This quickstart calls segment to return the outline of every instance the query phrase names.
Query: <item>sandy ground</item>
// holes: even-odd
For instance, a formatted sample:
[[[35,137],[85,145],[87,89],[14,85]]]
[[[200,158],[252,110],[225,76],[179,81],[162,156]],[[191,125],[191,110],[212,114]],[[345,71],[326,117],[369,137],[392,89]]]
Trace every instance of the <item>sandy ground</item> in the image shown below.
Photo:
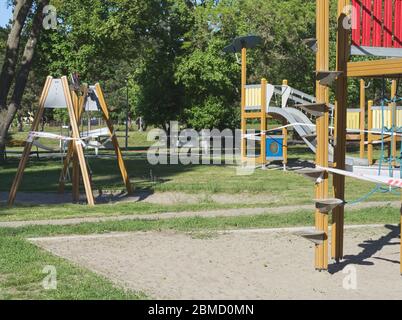
[[[305,240],[293,235],[294,229],[270,230],[243,230],[227,232],[186,234],[182,233],[163,232],[129,233],[117,234],[30,239],[37,245],[57,255],[68,259],[107,277],[117,284],[135,290],[139,290],[154,298],[169,299],[402,299],[402,279],[399,268],[399,230],[398,226],[374,227],[359,227],[347,228],[345,241],[345,261],[337,265],[331,265],[329,272],[316,272],[313,267],[313,245]],[[346,266],[355,268],[356,272],[357,288],[348,290],[343,287],[344,279],[349,275],[342,272]]]

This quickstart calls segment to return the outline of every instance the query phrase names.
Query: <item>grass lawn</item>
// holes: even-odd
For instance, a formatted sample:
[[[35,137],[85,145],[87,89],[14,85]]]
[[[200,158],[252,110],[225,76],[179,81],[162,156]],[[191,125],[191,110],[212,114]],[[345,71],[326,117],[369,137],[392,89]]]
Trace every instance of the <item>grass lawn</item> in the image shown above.
[[[11,299],[65,299],[69,300],[82,299],[145,299],[145,295],[132,292],[128,292],[116,286],[105,278],[85,269],[73,265],[63,259],[54,256],[40,249],[18,236],[0,236],[0,300]],[[46,266],[55,266],[57,273],[57,290],[45,290],[42,283],[47,274],[42,272]]]

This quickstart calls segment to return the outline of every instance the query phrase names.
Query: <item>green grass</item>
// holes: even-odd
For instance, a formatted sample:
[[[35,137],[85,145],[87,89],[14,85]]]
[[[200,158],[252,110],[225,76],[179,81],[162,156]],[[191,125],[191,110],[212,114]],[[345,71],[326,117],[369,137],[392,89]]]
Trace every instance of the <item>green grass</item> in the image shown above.
[[[0,300],[9,299],[56,299],[67,300],[118,299],[144,299],[146,295],[126,291],[113,285],[110,281],[105,278],[87,270],[73,265],[38,248],[19,237],[0,236]],[[41,272],[47,266],[55,266],[57,273],[57,290],[45,290],[42,283],[47,274]]]
[[[190,211],[188,212],[227,209],[247,208],[258,207],[266,207],[266,204],[261,203],[237,205],[239,204],[222,204],[203,202],[205,203],[191,204],[163,205],[148,203],[133,203],[111,204],[101,204],[94,207],[89,207],[85,205],[75,205],[71,204],[61,205],[19,205],[11,208],[0,204],[0,221],[17,221],[47,219],[63,219],[85,217],[107,217],[123,215],[136,215],[155,214],[167,212],[177,212]]]
[[[43,226],[31,226],[16,228],[0,228],[0,236],[36,237],[41,236],[50,236],[75,234],[79,235],[88,234],[98,234],[114,232],[163,230],[191,231],[237,229],[258,228],[270,228],[285,227],[308,226],[314,224],[314,213],[311,211],[299,211],[286,214],[267,214],[251,216],[227,217],[216,217],[212,218],[198,217],[181,218],[162,220],[151,220],[153,221],[141,220],[113,221],[93,223],[83,223],[76,225],[54,226],[45,225]],[[368,209],[357,210],[346,214],[345,221],[346,224],[394,224],[399,223],[400,216],[398,210],[388,206],[383,207],[375,207]]]

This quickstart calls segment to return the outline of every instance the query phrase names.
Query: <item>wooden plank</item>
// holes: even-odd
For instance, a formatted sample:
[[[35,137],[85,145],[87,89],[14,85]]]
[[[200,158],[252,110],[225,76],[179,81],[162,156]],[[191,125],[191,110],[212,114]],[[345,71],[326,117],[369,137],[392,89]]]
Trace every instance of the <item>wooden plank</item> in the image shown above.
[[[347,103],[347,95],[348,89],[347,85],[348,63],[350,49],[349,32],[343,26],[343,21],[347,18],[344,9],[348,4],[349,0],[338,0],[337,27],[337,47],[336,70],[342,72],[336,84],[335,124],[337,135],[334,144],[334,167],[341,170],[345,170],[346,150],[346,125],[348,104]],[[340,261],[343,256],[344,228],[344,206],[338,206],[333,210],[332,229],[332,236],[331,255],[336,261]],[[345,176],[334,174],[333,178],[334,198],[345,200]]]
[[[316,30],[317,36],[316,70],[329,71],[329,0],[317,0]],[[328,215],[316,210],[315,215],[315,230],[324,232],[324,242],[315,246],[315,268],[318,270],[324,270],[328,269]],[[328,142],[329,114],[326,109],[321,116],[317,118],[316,124],[317,126],[317,141],[316,164],[324,167],[328,167]],[[316,88],[317,103],[322,103],[329,104],[329,88],[320,84],[320,81],[316,81]],[[316,199],[324,199],[328,197],[328,176],[326,173],[321,182],[316,185]]]
[[[262,165],[266,165],[267,164],[266,155],[266,141],[267,119],[266,107],[267,103],[267,81],[266,79],[262,79],[261,84],[261,125],[261,153]]]
[[[73,164],[72,171],[72,192],[73,202],[77,203],[78,201],[79,203],[80,193],[80,171],[78,155],[77,150],[76,143],[73,143],[73,155],[72,160]],[[77,125],[79,128],[78,115],[79,117],[78,104],[78,98],[77,94],[73,91],[70,92],[72,99],[73,107],[76,119],[77,119]]]
[[[67,77],[63,76],[62,79],[63,89],[66,99],[68,112],[69,114],[72,131],[72,137],[78,140],[74,140],[75,148],[78,158],[82,177],[84,184],[88,205],[92,206],[95,204],[93,196],[92,189],[89,177],[84,155],[83,148],[81,144],[78,139],[80,139],[80,135],[76,117],[72,100],[70,93],[69,88]]]
[[[395,168],[397,165],[397,139],[393,138],[391,140],[391,154],[393,161],[392,160],[392,164]],[[397,125],[397,106],[395,102],[394,102],[390,104],[391,114],[391,123],[392,125],[395,129],[396,131]],[[395,100],[397,93],[397,81],[393,79],[392,83],[391,94],[391,98]]]
[[[394,75],[398,76],[402,75],[402,58],[395,59],[386,59],[370,61],[350,62],[348,64],[348,77],[381,77],[385,75],[390,75],[388,76]]]
[[[26,142],[19,164],[16,175],[13,181],[9,194],[8,201],[8,205],[11,206],[14,204],[17,192],[19,187],[22,180],[23,174],[26,167],[26,164],[29,159],[29,156],[32,148],[33,142]],[[34,118],[30,131],[37,131],[44,112],[44,106],[52,81],[52,77],[48,76],[44,85],[42,93],[39,102],[39,107],[37,112]]]
[[[366,86],[365,82],[362,78],[360,81],[360,112],[359,116],[360,124],[360,131],[361,129],[360,136],[360,158],[363,159],[365,155],[365,132],[364,134],[365,126],[365,116],[366,96],[365,94]]]
[[[368,102],[368,132],[369,130],[368,137],[368,161],[370,166],[373,165],[373,144],[374,138],[372,133],[369,132],[372,131],[373,127],[373,109],[372,111],[373,103],[375,103],[371,100],[369,101]]]
[[[246,103],[246,92],[247,70],[247,50],[246,48],[242,48],[241,59],[242,64],[241,67],[241,127],[242,137],[246,136],[247,127],[247,123],[245,115],[246,113],[245,109]],[[245,138],[242,138],[241,141],[241,154],[242,158],[246,158],[247,156],[247,142]]]
[[[244,114],[244,119],[259,119],[261,118],[263,113],[261,112],[249,112]]]
[[[98,82],[95,86],[96,92],[102,112],[103,117],[108,127],[111,137],[112,142],[117,159],[119,168],[128,193],[131,194],[133,193],[133,189],[127,173],[126,167],[123,158],[122,153],[119,146],[117,138],[115,134],[114,129],[104,97],[103,93]]]

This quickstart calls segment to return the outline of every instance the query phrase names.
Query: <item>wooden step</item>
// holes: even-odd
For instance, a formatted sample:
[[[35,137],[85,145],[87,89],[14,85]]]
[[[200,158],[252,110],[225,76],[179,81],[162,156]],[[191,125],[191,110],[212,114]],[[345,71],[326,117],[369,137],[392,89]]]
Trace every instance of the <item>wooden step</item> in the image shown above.
[[[312,242],[317,245],[319,245],[323,243],[325,239],[325,232],[316,230],[317,229],[307,229],[295,232],[294,231],[294,235],[299,236]]]
[[[304,110],[313,116],[318,117],[322,116],[324,113],[329,111],[329,108],[327,104],[323,103],[313,103],[309,104],[298,104],[294,106]]]
[[[331,86],[336,79],[341,75],[344,73],[340,71],[317,71],[316,74],[316,80],[320,82],[321,85],[326,86]]]
[[[337,207],[342,205],[342,207],[345,203],[343,200],[334,198],[328,198],[326,199],[318,199],[314,200],[316,205],[316,210],[317,208],[320,212],[321,213],[327,214]]]

